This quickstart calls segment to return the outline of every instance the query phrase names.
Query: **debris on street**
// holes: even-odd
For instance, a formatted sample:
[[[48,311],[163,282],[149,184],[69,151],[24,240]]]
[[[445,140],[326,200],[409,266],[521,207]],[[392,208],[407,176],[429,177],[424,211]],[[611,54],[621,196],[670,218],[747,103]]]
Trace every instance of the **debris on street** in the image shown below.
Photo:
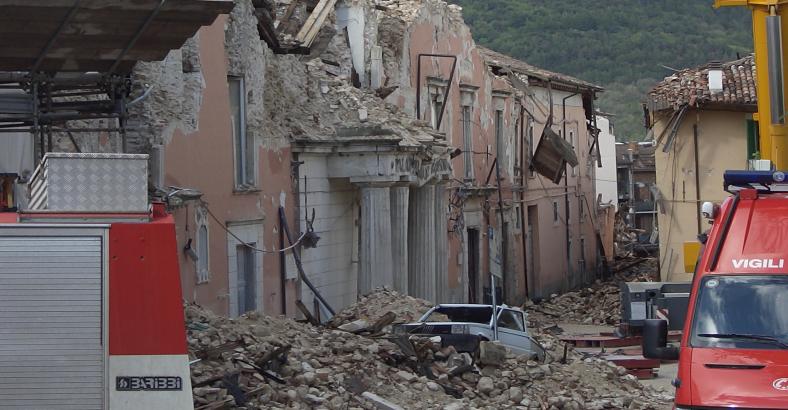
[[[611,279],[603,281],[598,280],[590,286],[574,291],[559,295],[554,294],[537,304],[527,301],[524,308],[531,316],[530,318],[544,323],[553,322],[604,325],[618,325],[621,318],[621,305],[619,287],[619,282],[648,282],[657,280],[656,259],[649,258],[645,259],[624,259],[611,268],[615,275]]]
[[[369,323],[404,322],[417,318],[431,303],[380,289],[339,314],[330,324],[339,328],[319,327],[285,318],[250,313],[234,320],[217,316],[195,305],[185,306],[190,356],[194,362],[191,369],[195,408],[203,410],[240,408],[321,409],[498,409],[505,408],[540,409],[668,409],[671,395],[644,386],[624,369],[603,359],[584,357],[552,336],[534,329],[533,334],[551,354],[543,364],[521,356],[503,355],[496,342],[484,342],[484,359],[480,360],[479,354],[457,353],[453,346],[442,347],[439,337],[395,336],[387,333],[388,325],[364,336],[339,329],[344,325],[362,320]],[[390,319],[400,313],[404,318]]]

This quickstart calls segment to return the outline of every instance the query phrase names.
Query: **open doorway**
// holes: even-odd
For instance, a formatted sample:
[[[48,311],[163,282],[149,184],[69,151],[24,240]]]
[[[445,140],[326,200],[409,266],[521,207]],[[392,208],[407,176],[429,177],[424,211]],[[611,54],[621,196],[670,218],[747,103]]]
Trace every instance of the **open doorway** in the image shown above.
[[[467,232],[468,278],[468,303],[477,303],[477,299],[479,282],[480,256],[479,251],[479,242],[480,236],[478,228],[469,228]]]

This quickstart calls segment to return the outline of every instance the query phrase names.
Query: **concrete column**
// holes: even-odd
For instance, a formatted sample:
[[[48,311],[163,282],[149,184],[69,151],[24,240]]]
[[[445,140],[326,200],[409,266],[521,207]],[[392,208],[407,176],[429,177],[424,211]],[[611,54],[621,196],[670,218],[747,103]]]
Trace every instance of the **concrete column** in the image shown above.
[[[391,235],[390,191],[388,186],[371,185],[363,184],[361,188],[361,228],[360,267],[358,279],[358,294],[365,294],[378,287],[393,288],[393,281]]]
[[[446,303],[450,302],[450,295],[448,283],[448,219],[447,211],[448,207],[448,194],[445,183],[435,185],[435,251],[436,295],[438,303]]]
[[[435,192],[434,185],[426,185],[420,188],[416,188],[412,190],[409,202],[409,247],[408,251],[409,267],[408,287],[410,295],[432,301],[436,301],[435,248]]]
[[[394,289],[405,294],[409,293],[408,280],[408,234],[409,216],[408,212],[409,206],[409,194],[410,188],[407,186],[394,186],[391,190],[391,229],[392,239],[391,243],[393,260],[393,269]]]

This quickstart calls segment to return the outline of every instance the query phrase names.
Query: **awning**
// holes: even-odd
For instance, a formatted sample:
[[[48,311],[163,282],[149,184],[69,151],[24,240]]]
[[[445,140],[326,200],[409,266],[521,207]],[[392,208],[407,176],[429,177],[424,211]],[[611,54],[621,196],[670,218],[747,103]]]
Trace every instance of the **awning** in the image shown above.
[[[194,35],[201,26],[212,24],[219,14],[229,13],[234,4],[232,0],[0,0],[0,71],[40,71],[53,72],[60,71],[129,73],[137,61],[158,61],[163,59],[170,50],[180,48],[186,40]]]

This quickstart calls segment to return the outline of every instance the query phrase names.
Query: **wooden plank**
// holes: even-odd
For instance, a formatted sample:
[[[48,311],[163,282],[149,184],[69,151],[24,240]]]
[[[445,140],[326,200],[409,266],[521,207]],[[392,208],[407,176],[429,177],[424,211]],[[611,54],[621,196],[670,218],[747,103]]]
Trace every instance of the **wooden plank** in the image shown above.
[[[308,33],[317,20],[320,14],[327,4],[329,0],[320,0],[310,15],[304,23],[301,29],[296,36],[297,41],[303,42]]]
[[[337,0],[328,0],[328,5],[324,8],[322,10],[317,20],[313,25],[306,36],[305,40],[302,44],[306,47],[310,47],[316,37],[322,28],[327,18],[332,10],[333,10]]]

